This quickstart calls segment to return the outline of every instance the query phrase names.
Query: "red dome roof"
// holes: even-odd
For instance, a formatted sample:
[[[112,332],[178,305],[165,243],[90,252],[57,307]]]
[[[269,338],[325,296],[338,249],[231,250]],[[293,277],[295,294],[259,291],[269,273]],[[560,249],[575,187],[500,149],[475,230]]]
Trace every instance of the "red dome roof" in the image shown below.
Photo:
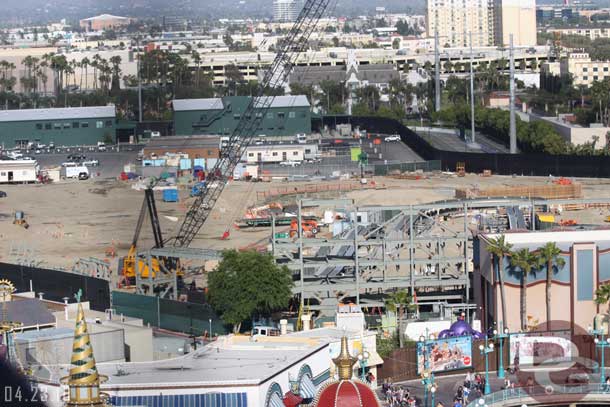
[[[329,383],[321,389],[314,403],[315,407],[379,407],[380,404],[373,390],[367,385],[362,382],[354,380],[342,380]]]

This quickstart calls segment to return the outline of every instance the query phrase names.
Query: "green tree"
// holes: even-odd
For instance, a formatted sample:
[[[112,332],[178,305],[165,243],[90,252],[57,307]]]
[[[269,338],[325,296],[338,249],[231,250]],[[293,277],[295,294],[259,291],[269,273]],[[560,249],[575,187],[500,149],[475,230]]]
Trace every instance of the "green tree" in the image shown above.
[[[492,256],[493,265],[496,278],[500,286],[500,291],[503,327],[507,327],[506,318],[506,300],[504,280],[504,257],[511,253],[512,248],[512,244],[506,242],[505,235],[501,235],[494,239],[490,239],[489,244],[487,249]]]
[[[547,268],[546,275],[546,314],[547,328],[551,320],[551,288],[553,272],[561,268],[565,265],[565,261],[561,256],[561,251],[554,242],[549,242],[537,250],[541,265],[545,264]]]
[[[286,266],[279,267],[270,254],[262,254],[255,251],[240,252],[235,250],[228,250],[223,252],[221,261],[216,269],[209,273],[208,279],[209,295],[209,300],[214,309],[221,315],[224,321],[232,325],[235,333],[239,332],[242,322],[257,316],[269,315],[270,313],[287,307],[292,296],[293,279],[290,272]]]
[[[527,314],[526,316],[527,308],[527,284],[528,274],[531,273],[532,269],[539,265],[539,260],[535,253],[531,252],[528,248],[524,248],[512,253],[511,256],[510,262],[512,266],[518,268],[521,282],[520,301],[521,329],[525,331],[527,328]]]
[[[607,283],[602,285],[596,290],[595,294],[595,298],[594,300],[596,304],[601,305],[605,304],[609,304],[609,312],[610,310],[610,283]]]
[[[408,292],[405,290],[396,290],[386,298],[385,301],[386,310],[395,313],[397,316],[397,321],[396,328],[399,339],[400,347],[403,348],[403,336],[401,330],[401,323],[403,319],[405,311],[411,303],[412,299]]]

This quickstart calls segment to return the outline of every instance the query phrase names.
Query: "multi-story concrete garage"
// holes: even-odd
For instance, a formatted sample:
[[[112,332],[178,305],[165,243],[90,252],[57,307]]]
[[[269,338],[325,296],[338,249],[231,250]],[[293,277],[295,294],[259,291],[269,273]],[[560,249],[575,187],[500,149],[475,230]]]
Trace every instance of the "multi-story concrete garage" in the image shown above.
[[[5,110],[0,112],[0,144],[6,148],[11,148],[17,146],[25,147],[31,142],[46,144],[52,143],[57,146],[93,145],[100,141],[114,141],[116,130],[116,115],[115,106],[86,107],[79,107],[44,109]]]
[[[233,132],[250,101],[250,96],[235,96],[233,97],[198,99],[179,99],[173,101],[174,119],[175,135],[198,135],[202,134],[229,135]],[[310,105],[306,97],[302,95],[295,96],[279,96],[274,99],[266,112],[257,130],[257,135],[282,136],[311,132],[311,120]]]

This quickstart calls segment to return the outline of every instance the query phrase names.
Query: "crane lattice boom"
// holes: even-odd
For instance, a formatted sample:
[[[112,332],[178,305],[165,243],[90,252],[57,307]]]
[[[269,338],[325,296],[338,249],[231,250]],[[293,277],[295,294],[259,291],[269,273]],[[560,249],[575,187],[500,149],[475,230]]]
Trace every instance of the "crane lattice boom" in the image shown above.
[[[267,71],[259,87],[257,95],[251,99],[249,104],[243,113],[225,148],[221,148],[221,156],[207,177],[205,185],[197,196],[189,209],[177,235],[172,243],[176,247],[188,247],[191,243],[205,222],[224,189],[226,179],[231,175],[241,158],[243,151],[250,143],[264,116],[274,100],[274,96],[265,96],[268,90],[273,90],[284,84],[300,53],[307,49],[308,41],[320,18],[327,7],[330,0],[307,0],[294,25],[280,47],[273,62]]]

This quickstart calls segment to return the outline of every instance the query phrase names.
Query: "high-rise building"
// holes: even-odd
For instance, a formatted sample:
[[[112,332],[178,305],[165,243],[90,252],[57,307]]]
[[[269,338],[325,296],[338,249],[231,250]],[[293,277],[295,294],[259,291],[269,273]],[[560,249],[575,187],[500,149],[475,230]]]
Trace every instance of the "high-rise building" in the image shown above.
[[[427,36],[432,37],[438,32],[440,46],[463,47],[470,45],[470,33],[472,33],[472,46],[508,46],[510,33],[514,35],[514,46],[536,46],[536,19],[535,0],[427,0]]]
[[[428,36],[433,37],[438,30],[439,43],[451,47],[462,47],[470,45],[470,32],[472,32],[472,42],[474,46],[487,46],[492,45],[493,41],[492,27],[490,27],[490,5],[489,0],[428,0],[427,5],[427,19],[426,23]]]
[[[494,31],[495,37],[494,41],[496,46],[509,46],[510,40],[510,35],[513,34],[513,42],[514,46],[535,46],[537,42],[536,19],[536,9],[535,0],[494,0]]]
[[[278,22],[290,22],[295,21],[300,11],[301,2],[298,0],[273,0],[273,19]]]

